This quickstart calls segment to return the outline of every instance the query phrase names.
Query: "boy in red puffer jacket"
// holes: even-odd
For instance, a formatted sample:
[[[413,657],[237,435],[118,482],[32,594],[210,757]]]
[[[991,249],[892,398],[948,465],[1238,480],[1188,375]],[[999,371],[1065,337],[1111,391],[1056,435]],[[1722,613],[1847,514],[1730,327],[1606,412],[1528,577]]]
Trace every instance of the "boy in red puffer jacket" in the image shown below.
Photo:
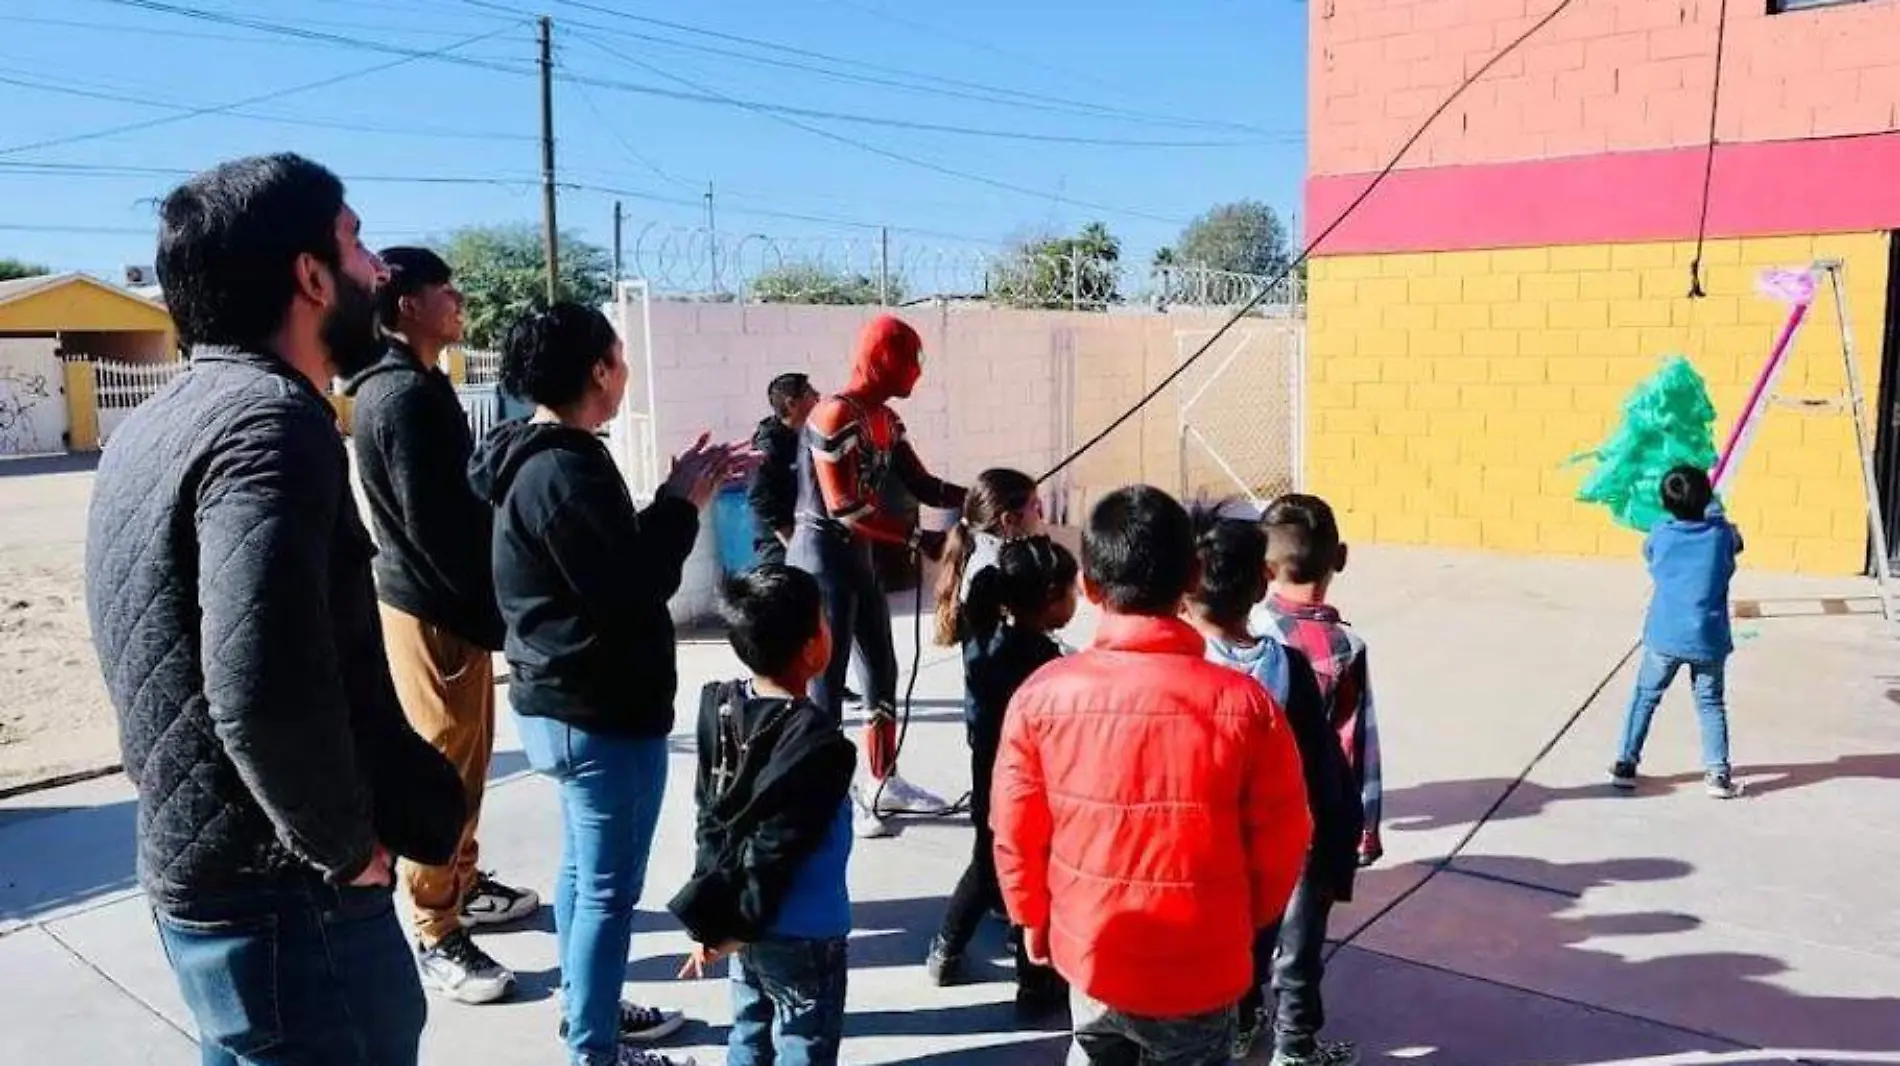
[[[1140,486],[1117,491],[1094,508],[1083,540],[1084,594],[1104,612],[1092,647],[1039,669],[1010,702],[992,791],[998,881],[1013,922],[1022,927],[1030,960],[1051,964],[1070,982],[1075,1054],[1071,1061],[1106,1063],[1145,1059],[1195,1066],[1228,1062],[1235,1034],[1235,1006],[1251,985],[1254,935],[1278,921],[1301,871],[1312,831],[1300,760],[1282,712],[1252,678],[1206,661],[1203,638],[1178,616],[1196,573],[1195,539],[1186,510],[1161,490]]]

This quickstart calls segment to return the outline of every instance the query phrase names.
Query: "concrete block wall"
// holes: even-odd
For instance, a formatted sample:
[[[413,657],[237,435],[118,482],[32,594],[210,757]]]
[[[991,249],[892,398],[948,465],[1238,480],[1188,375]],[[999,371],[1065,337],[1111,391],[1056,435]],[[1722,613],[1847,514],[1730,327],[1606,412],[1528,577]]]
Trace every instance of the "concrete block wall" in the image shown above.
[[[1463,165],[1695,145],[1707,138],[1718,0],[1591,0],[1577,2],[1468,92],[1407,157],[1405,167]],[[1423,118],[1475,68],[1545,15],[1557,0],[1312,0],[1309,112],[1311,172],[1317,176],[1375,171]],[[1882,0],[1769,15],[1765,0],[1729,3],[1719,136],[1725,144],[1862,134],[1900,128],[1900,3]]]
[[[925,339],[924,378],[915,396],[897,404],[916,447],[934,473],[965,482],[990,466],[1010,466],[1036,475],[1131,407],[1225,318],[1208,312],[1106,314],[943,305],[899,310]],[[656,439],[663,472],[668,455],[705,429],[723,438],[747,436],[766,411],[766,385],[781,372],[806,372],[822,392],[845,386],[858,331],[880,308],[654,302],[650,306],[656,401]],[[1247,345],[1198,409],[1197,425],[1265,490],[1280,491],[1290,479],[1292,410],[1291,376],[1300,324],[1286,320],[1246,319],[1184,379],[1074,465],[1066,479],[1068,512],[1078,516],[1103,492],[1141,480],[1178,492],[1182,470],[1178,406],[1241,342]],[[710,608],[713,540],[704,536],[674,610],[684,620]],[[1204,460],[1189,463],[1190,488],[1225,496],[1233,486]]]
[[[916,447],[935,472],[965,480],[988,466],[1012,466],[1038,474],[1054,463],[1070,434],[1078,443],[1125,411],[1225,319],[1213,313],[1121,314],[1002,310],[951,305],[899,311],[925,338],[924,377],[916,395],[898,405]],[[766,412],[765,387],[780,372],[806,372],[822,392],[844,387],[858,331],[877,308],[654,302],[651,307],[657,403],[656,439],[663,455],[705,429],[726,437],[748,434]],[[1193,373],[1077,464],[1071,482],[1111,488],[1141,479],[1175,489],[1180,469],[1176,413],[1178,404],[1244,337],[1254,338],[1202,407],[1210,424],[1256,419],[1282,428],[1291,425],[1288,375],[1299,327],[1284,320],[1251,319],[1241,323]]]
[[[1846,261],[1850,312],[1870,407],[1877,396],[1890,238],[1882,234],[1710,241],[1705,254],[1708,299],[1686,300],[1692,242],[1330,257],[1312,262],[1306,467],[1311,486],[1337,504],[1350,540],[1634,558],[1638,537],[1612,524],[1605,510],[1572,501],[1583,471],[1565,466],[1569,458],[1600,443],[1618,419],[1623,396],[1667,354],[1685,353],[1708,381],[1717,410],[1716,440],[1723,441],[1785,318],[1785,306],[1753,292],[1759,271],[1833,256]],[[1858,573],[1864,561],[1867,525],[1851,418],[1772,408],[1739,475],[1730,511],[1747,536],[1746,566],[1823,573]],[[1809,319],[1780,389],[1785,395],[1838,395],[1844,386],[1839,322],[1826,292]]]

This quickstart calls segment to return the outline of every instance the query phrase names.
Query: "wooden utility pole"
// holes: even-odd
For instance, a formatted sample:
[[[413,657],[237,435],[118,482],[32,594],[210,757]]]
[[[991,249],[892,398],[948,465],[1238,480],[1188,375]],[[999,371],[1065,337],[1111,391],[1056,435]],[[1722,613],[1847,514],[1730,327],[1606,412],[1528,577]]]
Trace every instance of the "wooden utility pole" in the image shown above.
[[[542,167],[544,202],[545,255],[547,278],[547,297],[550,305],[559,299],[559,258],[556,202],[555,159],[553,121],[551,19],[545,15],[539,19]]]
[[[621,201],[614,201],[613,221],[613,278],[617,282],[623,279],[622,258],[623,210]]]

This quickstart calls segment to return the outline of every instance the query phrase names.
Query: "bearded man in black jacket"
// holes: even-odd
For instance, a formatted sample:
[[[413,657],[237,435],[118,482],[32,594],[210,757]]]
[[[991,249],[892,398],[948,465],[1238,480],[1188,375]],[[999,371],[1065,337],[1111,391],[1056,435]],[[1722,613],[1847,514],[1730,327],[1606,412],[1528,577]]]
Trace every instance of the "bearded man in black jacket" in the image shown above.
[[[414,1065],[426,1011],[419,979],[392,904],[392,855],[437,864],[454,854],[466,807],[454,769],[405,723],[385,659],[369,562],[375,549],[354,508],[344,447],[323,389],[333,378],[359,372],[378,356],[374,292],[386,278],[335,175],[307,159],[285,155],[237,160],[190,179],[162,201],[157,265],[170,313],[191,353],[191,368],[127,418],[100,463],[89,520],[86,573],[91,630],[120,726],[125,771],[138,790],[138,867],[169,961],[196,1022],[206,1063]]]

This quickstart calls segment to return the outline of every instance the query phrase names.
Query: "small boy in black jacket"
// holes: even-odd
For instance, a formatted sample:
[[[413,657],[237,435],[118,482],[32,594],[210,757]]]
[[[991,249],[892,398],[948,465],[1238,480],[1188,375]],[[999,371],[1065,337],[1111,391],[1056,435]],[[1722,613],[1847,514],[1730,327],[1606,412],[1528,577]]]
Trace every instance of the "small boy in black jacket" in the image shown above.
[[[698,724],[697,855],[693,879],[668,905],[697,942],[679,975],[701,977],[712,962],[732,954],[733,1022],[727,1060],[729,1066],[836,1064],[842,1036],[847,975],[846,941],[851,923],[846,871],[852,840],[848,795],[857,753],[835,720],[805,697],[807,685],[829,662],[832,638],[823,616],[821,591],[810,574],[778,564],[767,564],[726,583],[721,610],[732,646],[754,676],[748,681],[710,683],[703,689]]]

